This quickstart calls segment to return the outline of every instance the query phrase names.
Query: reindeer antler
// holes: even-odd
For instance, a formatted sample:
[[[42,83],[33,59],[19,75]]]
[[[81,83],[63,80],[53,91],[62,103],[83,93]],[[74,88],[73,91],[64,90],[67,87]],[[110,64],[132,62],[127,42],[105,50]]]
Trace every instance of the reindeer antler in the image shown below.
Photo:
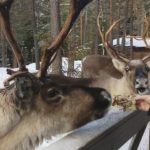
[[[148,33],[149,25],[146,14],[144,17],[144,29],[145,29],[143,33],[142,37],[147,47],[149,47],[147,42],[146,39]]]
[[[2,31],[10,45],[13,50],[15,57],[16,57],[20,72],[21,71],[27,71],[26,67],[25,66],[24,60],[19,46],[14,36],[13,35],[10,25],[10,10],[11,6],[14,1],[15,0],[5,0],[7,1],[0,2],[0,24]]]
[[[150,45],[148,45],[146,38],[148,34],[149,25],[146,14],[144,18],[144,22],[145,28],[143,29],[145,29],[142,36],[141,36],[144,41],[145,44],[147,48],[150,48]],[[146,56],[143,58],[142,59],[145,63],[150,60],[150,55],[149,55],[147,56]]]
[[[97,24],[99,33],[102,40],[102,42],[104,46],[105,47],[108,54],[111,58],[116,58],[126,63],[130,61],[126,58],[120,55],[114,47],[112,47],[108,41],[109,41],[109,37],[108,39],[110,32],[112,32],[113,29],[117,24],[118,23],[123,19],[120,19],[114,22],[109,28],[106,33],[103,33],[101,29],[100,21],[98,20],[100,20],[101,12],[100,12],[97,18]]]
[[[139,40],[143,39],[145,43],[146,46],[149,47],[147,42],[146,39],[146,38],[148,35],[149,24],[147,18],[146,14],[144,17],[144,30],[142,34],[143,35],[136,36],[138,35],[129,35],[126,37],[132,38],[136,38],[134,39]]]
[[[68,16],[60,32],[56,37],[52,43],[51,44],[49,48],[45,49],[44,53],[42,57],[40,71],[39,69],[38,75],[41,79],[42,78],[46,75],[48,66],[50,65],[49,62],[54,53],[56,53],[57,50],[66,37],[69,32],[75,21],[79,15],[81,11],[88,3],[92,1],[93,0],[71,0],[70,5],[70,11]]]
[[[40,69],[38,73],[38,77],[41,78],[42,78],[46,75],[48,66],[52,63],[56,56],[57,52],[57,50],[61,44],[68,34],[71,28],[79,15],[81,11],[88,3],[92,1],[93,0],[70,0],[70,11],[68,16],[60,32],[55,38],[49,47],[50,48],[45,49],[41,61],[41,65]],[[28,71],[27,70],[25,66],[23,56],[22,56],[20,48],[16,40],[13,35],[10,25],[9,17],[9,13],[11,6],[14,1],[15,0],[5,0],[7,1],[0,2],[0,24],[3,32],[7,39],[9,43],[12,48],[15,55],[16,56],[19,67],[19,70],[23,72],[22,75],[25,75],[24,71]],[[9,79],[15,78],[16,76],[20,76],[20,74],[16,73],[15,74],[12,78]],[[8,82],[10,81],[8,78]],[[8,71],[12,72],[11,70]]]

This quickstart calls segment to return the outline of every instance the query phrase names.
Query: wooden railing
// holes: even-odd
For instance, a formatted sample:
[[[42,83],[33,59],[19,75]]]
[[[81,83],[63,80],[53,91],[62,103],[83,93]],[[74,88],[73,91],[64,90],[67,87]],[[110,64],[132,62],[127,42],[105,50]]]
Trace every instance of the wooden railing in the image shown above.
[[[150,116],[149,116],[144,112],[137,112],[139,111],[132,112],[128,112],[116,111],[118,112],[109,113],[108,115],[101,119],[92,122],[74,131],[63,138],[52,144],[48,146],[45,150],[47,149],[54,150],[117,150],[132,137],[136,134],[136,136],[134,139],[132,146],[128,149],[126,150],[137,150],[138,147],[147,124],[150,120]]]

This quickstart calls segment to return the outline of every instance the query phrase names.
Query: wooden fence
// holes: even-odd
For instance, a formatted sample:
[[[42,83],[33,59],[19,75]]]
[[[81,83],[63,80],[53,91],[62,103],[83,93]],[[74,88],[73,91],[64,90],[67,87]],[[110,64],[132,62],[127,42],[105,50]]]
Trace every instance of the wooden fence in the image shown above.
[[[128,112],[116,111],[114,112],[109,114],[103,118],[96,121],[94,121],[70,133],[66,136],[50,145],[45,149],[56,150],[117,150],[132,137],[136,135],[134,139],[130,148],[126,149],[127,150],[137,150],[142,137],[144,132],[147,125],[150,120],[150,116],[149,116],[144,112],[139,112],[137,111],[133,112]],[[147,141],[148,146],[144,145],[145,147],[149,147],[149,136],[146,137]],[[150,150],[149,148],[147,149],[148,148],[144,149],[141,150]]]

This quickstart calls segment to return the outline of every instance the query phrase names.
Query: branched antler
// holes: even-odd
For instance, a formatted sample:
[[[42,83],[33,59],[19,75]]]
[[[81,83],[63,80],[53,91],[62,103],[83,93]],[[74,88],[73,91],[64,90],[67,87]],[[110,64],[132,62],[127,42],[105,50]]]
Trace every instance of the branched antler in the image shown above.
[[[13,50],[15,56],[17,60],[20,72],[21,71],[27,71],[26,67],[25,66],[23,57],[19,46],[14,36],[13,35],[10,25],[10,10],[11,6],[14,1],[15,0],[6,0],[8,1],[0,2],[0,23],[1,29],[6,38],[10,45]]]
[[[150,48],[150,47],[147,42],[146,38],[148,34],[149,24],[147,18],[147,16],[145,16],[144,19],[144,27],[145,29],[143,34],[142,37],[145,43],[146,47]]]
[[[79,15],[81,11],[88,3],[92,1],[93,0],[71,0],[70,7],[70,11],[68,16],[60,32],[56,37],[52,43],[51,44],[49,48],[45,49],[43,56],[42,55],[41,65],[38,75],[41,79],[42,78],[46,75],[48,66],[49,66],[49,62],[52,57],[54,53],[56,53],[57,50],[66,37],[69,32],[75,21]]]
[[[108,54],[111,58],[116,58],[126,63],[130,62],[129,61],[128,59],[120,55],[114,48],[115,47],[112,47],[108,41],[109,41],[108,37],[109,37],[110,32],[112,32],[112,30],[120,20],[115,21],[109,28],[106,33],[103,33],[101,29],[101,25],[99,21],[101,16],[101,12],[100,12],[97,18],[97,24],[99,33],[102,40],[102,42],[105,47]],[[145,29],[142,35],[140,36],[130,36],[130,38],[137,37],[144,40],[144,41],[146,45],[146,47],[149,47],[147,42],[146,39],[147,33],[149,28],[149,24],[146,16],[144,17]],[[150,55],[148,56],[147,56],[141,59],[145,62],[146,62],[150,59]]]
[[[100,12],[97,18],[97,24],[99,33],[102,40],[102,42],[104,46],[105,47],[108,54],[111,58],[116,58],[126,63],[130,61],[126,58],[120,55],[114,47],[112,47],[108,41],[109,41],[109,37],[108,39],[110,33],[111,33],[113,29],[117,24],[118,23],[123,19],[120,19],[114,22],[109,28],[106,33],[103,33],[101,29],[101,25],[100,20],[99,22],[101,16],[101,12]]]
[[[71,28],[79,15],[81,11],[88,3],[92,1],[93,0],[70,0],[70,9],[69,14],[60,32],[55,38],[49,47],[44,51],[41,61],[41,65],[40,69],[38,73],[38,77],[41,79],[46,75],[48,66],[52,63],[55,58],[57,54],[57,51],[59,47],[62,43],[68,34]],[[11,70],[8,70],[8,73],[14,73],[14,75],[8,79],[6,83],[18,76],[23,75],[25,75],[25,73],[27,70],[25,66],[24,60],[19,46],[14,36],[13,35],[10,25],[10,17],[9,15],[11,6],[14,1],[15,0],[5,0],[7,1],[0,2],[0,24],[3,32],[6,38],[13,50],[15,56],[16,56],[19,67],[19,71],[21,71],[20,73],[16,72],[15,73]]]

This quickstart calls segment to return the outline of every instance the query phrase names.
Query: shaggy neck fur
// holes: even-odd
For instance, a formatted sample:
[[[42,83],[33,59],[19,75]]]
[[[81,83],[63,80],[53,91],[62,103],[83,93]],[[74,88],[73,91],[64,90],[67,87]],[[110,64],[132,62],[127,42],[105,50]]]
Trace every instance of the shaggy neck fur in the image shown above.
[[[4,136],[6,134],[19,122],[21,118],[25,113],[29,112],[31,105],[29,103],[25,103],[17,98],[15,93],[16,89],[14,87],[13,89],[9,89],[7,92],[7,90],[3,90],[0,94],[0,138]],[[22,108],[22,106],[22,102],[24,105],[26,107]]]
[[[55,135],[58,133],[66,132],[69,130],[65,130],[70,128],[71,131],[71,127],[67,127],[69,126],[64,122],[68,121],[63,118],[61,119],[54,118],[54,116],[48,116],[46,117],[45,115],[39,114],[35,111],[22,118],[21,122],[16,126],[14,130],[10,131],[11,132],[4,137],[0,139],[0,149],[5,150],[34,150],[36,146],[38,146],[43,140],[43,138],[48,139],[53,135]]]

